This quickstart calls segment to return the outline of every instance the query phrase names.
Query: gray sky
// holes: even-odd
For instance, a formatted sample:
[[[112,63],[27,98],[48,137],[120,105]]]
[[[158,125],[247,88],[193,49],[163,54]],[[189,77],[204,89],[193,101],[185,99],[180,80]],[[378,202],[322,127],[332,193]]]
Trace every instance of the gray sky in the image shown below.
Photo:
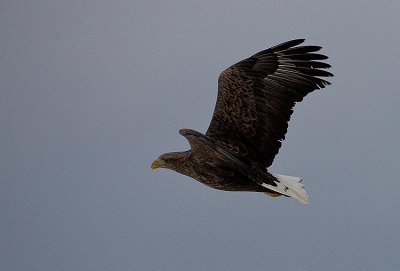
[[[242,1],[58,1],[23,1],[13,0],[0,3],[0,226],[0,254],[1,270],[319,270],[400,270],[400,196],[399,169],[400,97],[399,92],[400,4],[396,1]],[[213,190],[187,177],[166,170],[150,171],[150,162],[163,152],[187,149],[188,143],[176,132],[181,128],[190,128],[204,132],[208,126],[215,103],[218,75],[224,68],[260,50],[294,38],[307,38],[307,44],[321,45],[333,68],[332,86],[308,96],[295,110],[284,145],[271,168],[272,172],[302,177],[311,202],[305,206],[292,199],[283,198],[273,199],[257,193],[232,193]]]

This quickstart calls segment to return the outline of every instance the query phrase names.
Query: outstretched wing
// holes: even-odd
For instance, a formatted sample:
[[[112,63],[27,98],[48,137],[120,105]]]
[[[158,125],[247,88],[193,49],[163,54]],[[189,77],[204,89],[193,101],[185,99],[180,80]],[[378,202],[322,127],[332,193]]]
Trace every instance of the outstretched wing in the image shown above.
[[[218,142],[222,146],[248,163],[269,167],[278,152],[287,131],[288,125],[295,103],[301,101],[309,93],[330,84],[330,83],[318,77],[328,77],[334,75],[322,69],[330,68],[330,65],[320,61],[328,58],[324,55],[315,53],[322,48],[318,46],[296,46],[302,43],[305,39],[298,39],[283,43],[260,52],[231,66],[220,74],[218,82],[218,95],[213,117],[206,135]]]

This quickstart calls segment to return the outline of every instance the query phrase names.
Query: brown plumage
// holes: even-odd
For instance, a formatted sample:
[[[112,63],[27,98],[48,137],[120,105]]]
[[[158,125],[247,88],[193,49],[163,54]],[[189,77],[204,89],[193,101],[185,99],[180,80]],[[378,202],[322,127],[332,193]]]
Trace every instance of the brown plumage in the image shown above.
[[[295,197],[302,202],[307,203],[307,197],[299,178],[279,175],[272,175],[266,170],[272,163],[281,146],[286,134],[289,120],[296,102],[300,102],[308,93],[331,84],[318,77],[328,77],[333,75],[323,69],[330,68],[330,65],[320,61],[328,58],[324,55],[316,53],[322,48],[318,46],[297,46],[305,40],[299,39],[286,42],[260,52],[231,66],[221,73],[218,80],[218,95],[214,113],[209,127],[205,135],[193,130],[183,129],[179,131],[190,142],[191,150],[164,154],[152,163],[152,168],[165,167],[193,178],[211,187],[222,190],[235,191],[248,191],[265,192],[272,196],[282,195]]]

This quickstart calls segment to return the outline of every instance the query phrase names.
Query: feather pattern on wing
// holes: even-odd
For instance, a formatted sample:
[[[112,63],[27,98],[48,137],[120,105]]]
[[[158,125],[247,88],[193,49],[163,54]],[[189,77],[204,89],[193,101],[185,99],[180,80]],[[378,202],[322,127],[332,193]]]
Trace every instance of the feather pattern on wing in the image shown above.
[[[322,69],[330,68],[330,65],[320,61],[328,58],[324,55],[316,53],[322,48],[318,46],[297,46],[305,40],[299,39],[286,42],[262,51],[229,67],[220,74],[218,82],[218,96],[212,120],[206,134],[220,145],[239,157],[249,164],[254,164],[264,167],[269,167],[272,163],[281,146],[286,134],[289,120],[296,102],[300,102],[309,93],[330,84],[329,82],[319,78],[332,76],[332,74]]]

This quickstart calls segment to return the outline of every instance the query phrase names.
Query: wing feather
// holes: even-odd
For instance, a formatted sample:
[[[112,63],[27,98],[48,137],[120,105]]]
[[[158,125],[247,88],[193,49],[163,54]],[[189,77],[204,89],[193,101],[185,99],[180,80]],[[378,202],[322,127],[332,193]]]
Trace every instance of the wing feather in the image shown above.
[[[249,164],[257,164],[267,167],[271,165],[279,149],[287,131],[288,125],[295,103],[302,101],[307,94],[319,88],[323,88],[331,83],[318,77],[329,77],[333,75],[325,70],[331,66],[319,60],[327,60],[327,56],[317,53],[322,48],[318,46],[296,46],[304,42],[304,38],[283,43],[260,52],[231,66],[220,74],[218,82],[218,96],[212,120],[206,134],[208,136]]]

